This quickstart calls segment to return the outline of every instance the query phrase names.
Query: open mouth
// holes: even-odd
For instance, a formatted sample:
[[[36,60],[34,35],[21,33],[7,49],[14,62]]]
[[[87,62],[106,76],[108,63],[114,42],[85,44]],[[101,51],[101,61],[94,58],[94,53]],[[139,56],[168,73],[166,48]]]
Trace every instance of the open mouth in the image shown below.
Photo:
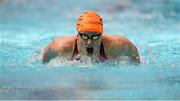
[[[93,47],[87,47],[87,52],[90,54],[94,53],[93,52]]]

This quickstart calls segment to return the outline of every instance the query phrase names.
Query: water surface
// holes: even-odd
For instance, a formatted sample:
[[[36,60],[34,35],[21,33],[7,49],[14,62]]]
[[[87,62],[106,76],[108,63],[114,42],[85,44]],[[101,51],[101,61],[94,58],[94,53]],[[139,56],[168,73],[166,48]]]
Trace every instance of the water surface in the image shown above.
[[[68,0],[64,1],[50,0],[41,0],[37,1],[33,0],[2,0],[0,3],[0,99],[162,99],[180,99],[180,40],[180,20],[179,22],[180,14],[179,0],[153,0],[149,1],[137,0],[121,0],[117,1],[113,0],[109,1],[105,1],[101,0],[97,1],[93,0],[81,1]],[[115,62],[111,63],[107,63],[95,64],[88,60],[83,63],[81,63],[74,61],[64,61],[60,62],[56,60],[47,65],[41,64],[40,60],[43,48],[51,41],[58,37],[77,34],[75,26],[76,20],[85,10],[95,10],[103,17],[105,33],[122,35],[128,38],[137,46],[141,59],[142,65],[133,65],[119,64]]]

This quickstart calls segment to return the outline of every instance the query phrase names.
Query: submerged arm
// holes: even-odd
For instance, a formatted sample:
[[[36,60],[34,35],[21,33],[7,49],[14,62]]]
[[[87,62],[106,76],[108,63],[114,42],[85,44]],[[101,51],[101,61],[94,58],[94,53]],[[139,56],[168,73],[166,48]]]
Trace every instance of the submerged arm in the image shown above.
[[[130,60],[130,62],[134,64],[138,64],[140,63],[140,59],[138,51],[135,45],[132,44],[127,38],[117,35],[104,35],[103,40],[104,38],[103,42],[105,46],[105,50],[107,55],[109,56],[107,57],[114,59],[119,57],[120,56],[128,56]]]
[[[70,55],[73,51],[73,48],[75,44],[76,40],[76,36],[69,36],[65,37],[62,37],[57,39],[52,42],[45,48],[42,58],[42,63],[46,63],[50,61],[52,59],[56,57],[61,53],[61,56],[65,56],[66,58],[66,55]]]
[[[131,43],[130,49],[130,51],[129,49],[131,56],[130,54],[131,59],[134,64],[140,64],[140,58],[137,48],[132,44]]]
[[[51,44],[50,44],[45,48],[42,58],[42,63],[47,63],[52,59],[54,58],[59,54],[51,49]]]

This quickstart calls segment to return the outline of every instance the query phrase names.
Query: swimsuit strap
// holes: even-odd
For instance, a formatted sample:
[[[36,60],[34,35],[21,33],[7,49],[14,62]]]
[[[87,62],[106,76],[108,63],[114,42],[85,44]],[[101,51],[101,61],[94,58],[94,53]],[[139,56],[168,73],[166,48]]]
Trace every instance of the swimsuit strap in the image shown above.
[[[100,46],[100,52],[99,59],[101,62],[105,62],[103,61],[107,60],[107,55],[105,54],[103,42],[102,42]]]
[[[72,59],[71,57],[72,61],[74,57],[78,54],[77,43],[77,39],[76,39],[75,43],[74,47],[75,45],[73,52]]]

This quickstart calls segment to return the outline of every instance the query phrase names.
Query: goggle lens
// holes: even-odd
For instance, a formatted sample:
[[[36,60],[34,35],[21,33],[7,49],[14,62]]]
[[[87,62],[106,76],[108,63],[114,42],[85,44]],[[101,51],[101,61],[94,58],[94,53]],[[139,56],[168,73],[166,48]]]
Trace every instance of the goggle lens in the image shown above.
[[[100,36],[100,34],[99,33],[95,35],[90,36],[86,35],[87,33],[86,34],[80,33],[79,34],[83,40],[91,39],[96,40],[98,40]]]
[[[82,33],[81,37],[82,39],[87,40],[89,37],[87,35],[83,35]]]

